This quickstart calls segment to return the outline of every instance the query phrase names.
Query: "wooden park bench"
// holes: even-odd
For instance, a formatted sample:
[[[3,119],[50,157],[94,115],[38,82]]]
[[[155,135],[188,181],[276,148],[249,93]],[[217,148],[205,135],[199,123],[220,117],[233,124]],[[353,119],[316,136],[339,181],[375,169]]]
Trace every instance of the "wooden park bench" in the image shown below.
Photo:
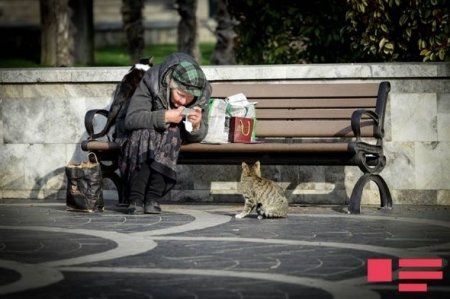
[[[361,199],[364,187],[372,180],[378,186],[381,202],[381,207],[388,208],[392,207],[392,201],[389,189],[385,181],[379,174],[386,165],[386,158],[383,152],[384,120],[390,84],[389,82],[373,83],[290,83],[277,84],[265,81],[248,83],[224,82],[213,82],[213,98],[224,98],[241,92],[252,102],[256,102],[256,136],[259,143],[245,144],[241,143],[209,144],[197,143],[183,145],[179,156],[179,164],[240,164],[244,161],[251,163],[259,160],[264,165],[341,165],[358,166],[363,173],[355,185],[349,201],[348,209],[350,213],[360,214]],[[116,172],[119,146],[113,142],[97,141],[90,139],[82,143],[83,150],[96,152],[103,165],[104,177],[110,178],[116,184],[119,194],[119,203],[125,203],[121,181]],[[92,122],[92,113],[85,122]],[[107,110],[100,114],[107,115]],[[87,133],[92,137],[92,131]]]

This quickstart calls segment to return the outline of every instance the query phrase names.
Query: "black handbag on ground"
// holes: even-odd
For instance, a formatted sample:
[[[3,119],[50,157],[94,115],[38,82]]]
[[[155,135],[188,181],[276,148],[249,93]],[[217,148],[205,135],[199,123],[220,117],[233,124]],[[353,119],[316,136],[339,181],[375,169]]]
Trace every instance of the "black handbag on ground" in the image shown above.
[[[104,207],[102,184],[102,176],[100,164],[95,154],[91,152],[88,155],[88,161],[79,163],[70,163],[66,165],[65,170],[67,178],[67,186],[66,205],[68,210],[73,210],[87,212],[103,211]]]

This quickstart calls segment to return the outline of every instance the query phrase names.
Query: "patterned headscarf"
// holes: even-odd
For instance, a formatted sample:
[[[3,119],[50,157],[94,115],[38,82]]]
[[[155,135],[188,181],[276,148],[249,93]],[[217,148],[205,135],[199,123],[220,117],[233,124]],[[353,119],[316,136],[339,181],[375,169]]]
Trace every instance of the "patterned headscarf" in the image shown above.
[[[185,60],[176,65],[172,74],[172,79],[171,86],[179,89],[189,93],[197,97],[201,96],[206,85],[207,81],[205,75],[198,65],[197,65]]]

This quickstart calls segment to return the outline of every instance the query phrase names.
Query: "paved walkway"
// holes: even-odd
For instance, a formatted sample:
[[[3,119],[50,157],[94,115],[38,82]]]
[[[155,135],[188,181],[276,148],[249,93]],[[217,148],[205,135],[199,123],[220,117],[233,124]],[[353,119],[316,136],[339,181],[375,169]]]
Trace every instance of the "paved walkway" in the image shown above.
[[[288,218],[258,220],[255,215],[242,219],[235,219],[233,215],[241,209],[241,205],[196,204],[162,205],[163,215],[128,216],[111,201],[103,214],[88,214],[65,211],[64,202],[20,201],[3,200],[0,204],[0,298],[254,298],[450,298],[450,273],[448,263],[450,256],[450,207],[437,207],[397,206],[391,211],[378,210],[374,207],[363,207],[363,215],[347,215],[343,206],[291,206]],[[443,271],[444,278],[440,280],[418,280],[428,285],[427,293],[398,293],[399,282],[412,282],[397,280],[399,258],[443,258],[443,266],[435,270]],[[368,258],[383,258],[392,260],[393,282],[367,282],[367,262]]]

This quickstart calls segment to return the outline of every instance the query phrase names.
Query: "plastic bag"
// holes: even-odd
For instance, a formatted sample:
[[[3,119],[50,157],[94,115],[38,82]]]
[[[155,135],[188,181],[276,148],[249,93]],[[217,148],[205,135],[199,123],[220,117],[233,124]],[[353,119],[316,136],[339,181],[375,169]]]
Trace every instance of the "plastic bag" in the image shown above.
[[[229,123],[226,112],[227,105],[227,101],[222,99],[210,99],[208,106],[208,132],[202,143],[227,143],[228,141]]]
[[[234,117],[240,118],[253,119],[251,130],[251,136],[250,140],[245,139],[246,142],[254,142],[256,139],[256,112],[255,105],[258,102],[249,102],[245,95],[242,93],[237,94],[227,98],[227,115],[231,118],[236,118]],[[234,127],[229,129],[230,135],[228,136],[233,136],[236,126],[232,126]],[[235,139],[230,137],[228,142],[236,142]]]
[[[202,143],[229,143],[230,141],[229,137],[230,129],[230,121],[231,117],[253,118],[253,123],[252,136],[251,140],[255,141],[255,135],[256,117],[255,106],[256,102],[249,102],[243,93],[239,93],[228,97],[224,99],[210,99],[208,106],[209,111],[208,114],[208,132]]]

